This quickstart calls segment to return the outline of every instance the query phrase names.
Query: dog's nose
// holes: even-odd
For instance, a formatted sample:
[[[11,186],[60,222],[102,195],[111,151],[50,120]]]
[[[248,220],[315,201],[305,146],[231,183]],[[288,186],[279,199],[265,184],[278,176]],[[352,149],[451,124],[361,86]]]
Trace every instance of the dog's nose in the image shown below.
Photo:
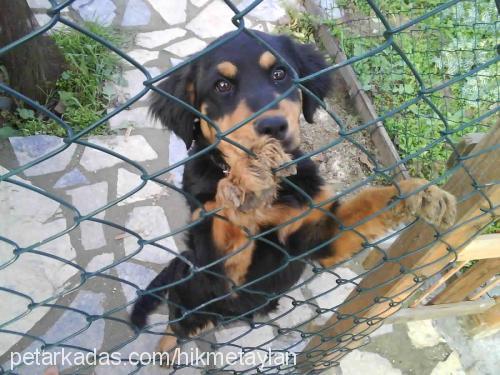
[[[286,118],[276,116],[278,117],[268,117],[258,120],[255,124],[256,133],[268,135],[279,140],[285,140],[286,136],[288,125]]]

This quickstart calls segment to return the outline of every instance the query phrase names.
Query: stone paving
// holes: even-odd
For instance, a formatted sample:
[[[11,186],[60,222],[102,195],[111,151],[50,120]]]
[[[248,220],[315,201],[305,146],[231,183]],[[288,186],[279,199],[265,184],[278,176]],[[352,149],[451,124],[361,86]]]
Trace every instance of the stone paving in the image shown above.
[[[42,254],[23,254],[15,260],[11,244],[0,240],[0,264],[9,266],[0,269],[0,286],[21,292],[16,295],[1,291],[0,322],[6,322],[17,316],[23,317],[7,326],[9,330],[29,333],[48,342],[64,341],[68,345],[106,350],[121,342],[125,343],[134,335],[127,326],[115,320],[99,319],[89,324],[85,316],[103,314],[136,298],[135,287],[112,278],[117,276],[142,288],[183,248],[182,235],[169,236],[157,242],[164,248],[148,245],[138,252],[137,238],[111,226],[95,221],[85,221],[74,228],[74,211],[59,202],[15,184],[1,183],[0,188],[0,235],[14,241],[21,247],[33,245],[53,235],[62,234],[56,239],[36,247]],[[133,43],[127,53],[155,76],[205,46],[216,37],[235,28],[230,21],[233,12],[220,0],[76,0],[63,14],[78,22],[93,21],[118,27],[133,35]],[[56,195],[73,206],[84,216],[121,197],[141,185],[140,171],[118,158],[81,145],[72,145],[55,157],[31,167],[15,178],[19,182]],[[149,172],[157,171],[184,159],[187,155],[184,143],[147,116],[146,100],[141,100],[109,121],[113,135],[90,137],[89,142],[127,157]],[[94,216],[128,228],[148,240],[183,227],[188,220],[187,207],[178,192],[149,181],[141,190]],[[321,308],[330,308],[341,303],[353,289],[354,283],[341,284],[335,291],[324,294],[339,278],[353,279],[362,271],[357,261],[348,266],[336,269],[334,274],[322,273],[305,287],[291,291],[271,316],[282,327],[293,327],[316,315],[311,305],[293,306],[292,299],[302,301],[320,295],[314,302]],[[374,335],[374,345],[396,334],[409,338],[407,345],[416,354],[438,346],[444,354],[430,361],[422,374],[459,374],[463,371],[459,353],[453,350],[431,322],[421,322],[400,326],[385,326]],[[220,343],[236,340],[233,344],[252,347],[265,343],[272,348],[300,351],[305,345],[298,334],[279,335],[274,327],[266,326],[251,330],[247,324],[239,323],[215,332],[212,339]],[[0,174],[23,165],[64,146],[60,138],[40,135],[31,137],[14,137],[0,144]],[[384,350],[367,347],[349,354],[341,363],[340,371],[346,374],[390,374],[413,373],[378,353]],[[285,6],[299,7],[295,1],[264,0],[248,17],[247,24],[253,28],[270,32],[287,19]],[[142,91],[145,75],[124,61],[124,85],[115,87],[118,105]],[[41,343],[18,335],[0,334],[0,362],[8,366],[9,351],[30,352],[40,347]],[[120,350],[123,355],[135,351],[153,351],[159,335],[142,335]],[[72,309],[38,307],[22,316],[31,301],[38,302],[78,286],[76,290],[49,302]],[[50,6],[47,0],[27,0],[41,25],[49,19],[45,12]],[[93,370],[97,374],[127,374],[135,369],[129,366],[99,366]],[[180,187],[182,166],[162,177]],[[103,274],[81,284],[82,270]],[[149,366],[139,373],[164,374],[167,370]],[[115,318],[125,318],[130,306],[110,314]],[[163,309],[152,320],[160,323],[168,320]],[[243,0],[239,6],[242,10],[252,0]],[[31,374],[33,369],[21,368],[20,373]],[[194,374],[199,371],[185,369],[179,373]],[[220,351],[235,350],[233,346],[226,345]],[[328,316],[323,314],[317,324],[327,321]],[[113,263],[126,258],[124,262],[110,268]],[[312,276],[310,269],[303,278]],[[165,330],[160,324],[157,332]]]

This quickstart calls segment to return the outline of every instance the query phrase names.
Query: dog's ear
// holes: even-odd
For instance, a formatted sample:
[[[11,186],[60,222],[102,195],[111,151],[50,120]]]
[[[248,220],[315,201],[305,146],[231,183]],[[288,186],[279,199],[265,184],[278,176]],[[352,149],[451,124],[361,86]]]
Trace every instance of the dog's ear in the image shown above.
[[[150,113],[165,126],[172,131],[184,141],[188,149],[190,147],[194,137],[194,130],[195,114],[180,104],[160,93],[155,91],[152,96],[150,104]],[[195,105],[196,96],[195,89],[195,75],[196,70],[194,66],[189,65],[174,72],[159,84],[158,88],[172,95],[188,104]]]
[[[305,77],[317,72],[329,66],[328,65],[323,55],[312,44],[295,44],[296,55],[298,59],[298,71],[300,78]],[[304,83],[304,86],[322,100],[323,100],[330,90],[332,86],[332,79],[330,73],[324,73],[317,77]],[[312,123],[314,114],[319,105],[317,101],[311,96],[305,92],[303,92],[303,113],[307,122]]]

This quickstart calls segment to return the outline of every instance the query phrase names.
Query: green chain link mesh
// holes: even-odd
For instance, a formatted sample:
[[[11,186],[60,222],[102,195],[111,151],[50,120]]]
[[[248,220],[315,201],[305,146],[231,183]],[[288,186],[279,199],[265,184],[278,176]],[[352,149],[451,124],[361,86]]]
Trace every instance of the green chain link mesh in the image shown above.
[[[66,229],[28,247],[21,247],[10,239],[0,236],[0,240],[13,248],[11,258],[0,266],[0,272],[27,253],[49,258],[75,268],[80,276],[80,282],[42,301],[2,285],[0,291],[26,300],[26,310],[13,319],[0,325],[0,335],[13,335],[27,337],[44,351],[65,348],[89,353],[93,348],[65,344],[102,320],[113,323],[116,329],[129,329],[132,334],[128,340],[117,341],[113,346],[100,350],[98,356],[113,352],[144,336],[163,335],[165,322],[149,325],[141,332],[135,332],[126,319],[126,310],[133,302],[113,308],[100,315],[93,315],[82,309],[66,306],[63,297],[92,281],[113,285],[126,284],[141,293],[141,289],[131,282],[112,275],[107,271],[138,254],[149,244],[179,257],[176,252],[157,242],[183,232],[197,224],[207,215],[216,215],[216,212],[204,212],[201,218],[169,233],[147,240],[138,233],[108,220],[100,219],[97,215],[135,194],[151,180],[188,197],[186,193],[160,177],[201,154],[193,155],[177,163],[151,173],[139,164],[117,153],[85,140],[90,132],[142,98],[152,90],[167,96],[205,120],[217,131],[217,141],[201,153],[208,152],[224,140],[242,148],[226,136],[288,96],[297,86],[314,98],[338,124],[340,129],[338,138],[303,158],[316,155],[343,142],[348,142],[366,154],[375,167],[369,177],[341,192],[334,199],[338,199],[381,178],[389,182],[399,165],[382,166],[374,156],[353,138],[354,134],[373,127],[382,120],[401,152],[401,161],[414,173],[424,174],[435,183],[443,183],[455,170],[465,169],[472,179],[475,191],[483,195],[491,207],[482,213],[492,221],[495,204],[481,191],[486,187],[475,181],[463,161],[478,157],[487,150],[458,158],[458,163],[448,171],[441,167],[425,169],[436,156],[456,153],[456,142],[463,134],[475,131],[487,131],[496,125],[500,86],[498,82],[498,13],[494,1],[404,1],[372,0],[338,1],[345,16],[338,18],[339,7],[334,2],[321,1],[326,17],[321,21],[331,27],[348,59],[309,76],[300,78],[294,70],[294,87],[252,116],[225,133],[213,121],[188,104],[157,88],[153,85],[241,33],[247,33],[274,53],[290,68],[284,59],[245,25],[245,16],[263,1],[257,0],[241,11],[229,0],[223,1],[234,13],[232,20],[236,30],[200,53],[154,77],[148,70],[114,45],[67,18],[62,13],[74,0],[61,1],[51,0],[50,23],[9,45],[0,47],[0,56],[47,32],[59,22],[101,43],[137,68],[144,76],[144,89],[123,104],[76,134],[69,124],[38,103],[0,82],[0,91],[21,101],[59,124],[66,133],[63,145],[43,156],[0,176],[0,182],[40,194],[60,204],[74,214],[74,222]],[[59,154],[73,144],[78,144],[119,158],[141,173],[142,183],[124,195],[85,215],[62,198],[15,178],[25,170]],[[291,301],[293,309],[273,318],[260,317],[249,323],[248,330],[224,343],[216,343],[204,336],[196,341],[215,351],[226,347],[246,351],[259,350],[265,353],[272,342],[283,335],[292,335],[297,339],[281,351],[293,351],[296,347],[304,348],[311,337],[320,337],[322,342],[335,341],[340,343],[353,337],[328,337],[326,325],[312,331],[304,328],[326,314],[335,314],[348,300],[328,309],[321,308],[314,300],[348,284],[358,286],[364,277],[377,271],[377,267],[351,279],[344,279],[332,269],[320,269],[305,258],[317,249],[297,257],[288,256],[288,261],[299,261],[312,265],[312,273],[284,295],[268,295],[269,300],[283,298]],[[112,227],[137,239],[137,251],[95,272],[88,272],[78,264],[38,249],[74,230],[85,220]],[[350,64],[359,76],[364,89],[371,92],[379,117],[354,128],[346,126],[338,114],[302,85],[306,81],[338,70]],[[87,321],[87,325],[56,342],[46,342],[42,337],[8,329],[9,325],[35,310],[48,308],[58,310],[70,310]],[[340,345],[327,352],[312,349],[307,353],[308,363],[295,365],[284,364],[263,368],[256,366],[238,370],[226,365],[218,368],[198,368],[206,373],[316,373],[311,368],[334,350],[346,354],[350,347]],[[336,277],[337,283],[320,294],[298,300],[290,294],[311,282],[321,273],[328,273]],[[315,316],[295,327],[281,328],[277,321],[302,305],[308,305],[316,312]],[[277,329],[278,335],[256,348],[245,346],[245,335],[254,335],[265,326]],[[419,285],[426,281],[416,275],[417,269],[406,269],[399,261],[430,246],[426,247],[389,261],[402,265],[401,275],[415,275],[415,283]],[[379,245],[382,240],[370,243],[367,239],[363,249],[373,248],[387,258],[387,254]],[[68,373],[79,374],[93,372],[90,367],[71,368]],[[357,333],[355,338],[363,345],[368,342],[367,334]],[[181,365],[170,370],[174,373],[191,373]],[[11,371],[4,362],[1,373],[18,373],[22,368]],[[144,372],[143,364],[136,364],[131,373]],[[350,227],[342,227],[343,231],[355,231],[362,222]],[[262,233],[248,240],[267,241]],[[238,316],[225,319],[226,323],[246,319]],[[305,195],[301,189],[285,179],[286,183]],[[442,241],[440,232],[435,227],[436,241]],[[208,272],[209,265],[191,272]],[[322,209],[308,197],[311,208]],[[376,316],[369,319],[374,325],[378,322]],[[421,141],[412,145],[415,136]],[[333,360],[327,367],[339,364]],[[389,236],[397,236],[404,228]],[[389,297],[380,297],[374,304]],[[285,253],[285,249],[270,243]],[[428,43],[414,43],[424,39]],[[469,197],[457,197],[462,201]]]

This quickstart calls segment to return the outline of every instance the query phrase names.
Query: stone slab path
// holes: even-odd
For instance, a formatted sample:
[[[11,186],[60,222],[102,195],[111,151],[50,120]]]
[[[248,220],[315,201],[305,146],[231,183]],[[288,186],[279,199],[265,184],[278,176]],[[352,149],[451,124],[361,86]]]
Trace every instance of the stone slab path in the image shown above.
[[[89,147],[72,145],[49,160],[35,165],[14,178],[16,183],[1,182],[0,190],[0,285],[22,294],[0,291],[0,323],[11,322],[6,327],[9,331],[28,333],[45,341],[101,351],[112,349],[121,342],[125,346],[119,350],[124,355],[136,351],[153,351],[159,335],[143,335],[127,344],[134,336],[129,327],[114,318],[125,320],[130,309],[127,303],[135,298],[135,289],[129,283],[143,288],[184,245],[180,235],[162,237],[155,246],[148,245],[141,249],[136,238],[117,227],[98,221],[103,220],[136,232],[145,240],[167,235],[183,227],[188,220],[188,212],[182,196],[174,190],[150,181],[134,194],[119,200],[142,184],[141,171],[122,160]],[[92,21],[121,28],[133,41],[126,53],[156,76],[206,45],[213,39],[234,28],[230,20],[234,13],[220,0],[76,0],[62,14],[78,22]],[[147,115],[147,101],[142,99],[128,109],[113,117],[108,124],[115,135],[91,137],[89,142],[127,157],[148,172],[155,172],[184,159],[187,155],[184,144]],[[281,328],[293,327],[313,317],[317,308],[328,309],[342,302],[355,286],[349,282],[328,293],[338,278],[355,279],[358,275],[349,268],[338,268],[334,274],[324,272],[303,288],[291,291],[271,317]],[[220,343],[237,339],[235,343],[252,348],[266,342],[266,347],[299,351],[306,345],[297,333],[278,334],[276,327],[267,326],[251,331],[247,324],[239,323],[215,333],[211,339]],[[14,137],[0,144],[0,173],[4,174],[64,146],[62,140],[56,137],[41,135],[30,137]],[[344,374],[370,373],[375,374],[401,374],[396,365],[373,351],[357,351],[348,355],[341,365]],[[276,25],[287,21],[285,6],[299,7],[295,1],[264,0],[247,18],[247,26],[272,33]],[[0,333],[0,364],[9,369],[9,351],[30,352],[41,347],[41,342],[15,334]],[[124,85],[115,87],[117,98],[114,105],[119,106],[143,89],[144,74],[124,61]],[[433,346],[444,345],[442,336],[434,332],[423,339],[419,328],[406,327],[413,347],[420,350],[431,342]],[[445,374],[448,364],[461,374],[462,368],[456,352],[449,350],[447,358],[437,358],[431,365],[432,374]],[[50,5],[47,0],[28,0],[41,26],[49,20],[46,12]],[[85,373],[108,374],[128,374],[136,369],[128,365],[91,368]],[[180,187],[182,166],[160,177]],[[49,301],[55,308],[39,307],[29,310],[30,303],[43,301],[59,293],[63,296]],[[13,248],[35,246],[39,254],[14,255]],[[159,324],[157,331],[162,333],[167,317],[163,309],[152,318]],[[82,216],[97,211],[93,219],[74,225],[75,208]],[[141,369],[140,374],[166,374],[168,370],[149,367]],[[376,333],[381,337],[393,334],[394,328],[390,325]],[[314,304],[292,305],[292,299],[302,301],[315,297]],[[86,316],[108,314],[108,319],[98,319],[89,323]],[[22,367],[15,371],[21,374],[33,374],[33,367]],[[197,374],[199,370],[187,369],[176,373]],[[54,200],[38,192],[53,194],[61,200]],[[239,5],[241,10],[252,1],[244,0]],[[82,281],[82,275],[99,274]],[[317,322],[326,321],[329,316],[325,313]],[[108,203],[114,201],[118,203],[102,211]],[[235,350],[230,346],[223,346],[222,351]],[[28,190],[25,186],[35,187],[39,192]],[[42,242],[53,235],[53,241]],[[44,365],[35,370],[40,374]]]

